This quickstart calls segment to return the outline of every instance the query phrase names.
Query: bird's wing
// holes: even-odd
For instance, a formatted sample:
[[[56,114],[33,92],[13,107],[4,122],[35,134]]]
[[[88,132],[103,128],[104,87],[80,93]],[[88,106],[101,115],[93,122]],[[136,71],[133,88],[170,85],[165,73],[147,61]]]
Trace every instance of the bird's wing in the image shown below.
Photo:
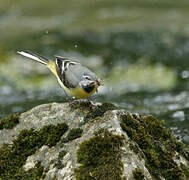
[[[80,80],[80,74],[78,70],[81,66],[82,67],[80,63],[69,60],[69,59],[58,56],[55,56],[56,59],[55,59],[57,71],[59,79],[61,80],[65,87],[66,86],[68,88],[75,88],[78,84]]]

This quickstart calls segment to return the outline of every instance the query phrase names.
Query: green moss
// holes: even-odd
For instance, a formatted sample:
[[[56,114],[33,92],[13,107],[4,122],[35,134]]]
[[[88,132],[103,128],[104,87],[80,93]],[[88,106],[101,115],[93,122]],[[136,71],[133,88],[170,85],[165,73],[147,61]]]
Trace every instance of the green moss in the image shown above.
[[[77,108],[82,109],[91,108],[92,106],[91,102],[86,100],[87,101],[81,100],[77,100],[73,101],[69,104],[72,109],[72,110],[79,109]]]
[[[78,138],[81,137],[83,130],[80,128],[74,128],[70,130],[67,136],[63,141],[65,143],[66,143],[73,140]]]
[[[40,162],[37,162],[34,168],[31,169],[27,171],[24,171],[22,168],[19,173],[19,174],[15,176],[15,179],[22,179],[31,180],[38,179],[42,179],[42,177],[44,178],[43,172],[44,168],[43,165],[42,167]]]
[[[60,124],[59,124],[55,126],[53,125],[44,126],[39,132],[39,136],[44,143],[44,145],[47,145],[51,147],[52,146],[56,145],[56,144],[60,139],[61,136],[68,130],[68,126],[64,123]]]
[[[144,149],[143,151],[145,154],[147,158],[149,163],[152,164],[153,164],[154,167],[159,167],[161,162],[160,163],[159,157],[159,153],[154,150],[152,147],[152,149],[150,148],[146,148],[148,149]]]
[[[127,132],[128,136],[134,141],[136,142],[147,158],[146,165],[149,169],[151,173],[157,178],[162,175],[166,179],[182,179],[186,174],[174,161],[175,150],[180,153],[186,158],[188,154],[184,148],[182,143],[175,139],[172,135],[163,125],[163,121],[158,120],[152,116],[133,116],[129,113],[121,115],[122,121],[121,126],[123,130]]]
[[[133,143],[131,143],[130,142],[129,147],[134,153],[138,155],[138,156],[141,161],[144,157],[144,155],[141,151],[138,145]]]
[[[117,107],[110,103],[103,103],[102,105],[98,105],[93,107],[91,111],[87,115],[84,120],[87,121],[89,119],[93,119],[97,117],[102,116],[105,112],[109,110],[113,110],[117,109]]]
[[[58,158],[57,162],[55,163],[55,167],[59,168],[57,169],[61,169],[65,166],[64,165],[61,160],[62,160],[65,155],[67,154],[66,151],[64,151],[64,150],[60,152]]]
[[[181,164],[181,168],[184,172],[187,178],[189,178],[189,167],[185,166],[182,162]]]
[[[19,122],[19,118],[20,114],[18,113],[14,114],[11,114],[8,116],[2,119],[0,119],[0,130],[5,129],[11,129],[16,126]]]
[[[140,169],[135,169],[133,172],[133,176],[135,180],[144,180],[144,175],[142,170]]]
[[[120,148],[123,144],[124,137],[118,135],[114,135],[109,132],[105,130],[103,132],[95,133],[95,136],[88,140],[83,142],[80,146],[77,152],[77,161],[81,164],[79,168],[75,170],[77,180],[97,179],[110,180],[121,180],[122,171],[123,165],[121,161],[121,152]]]
[[[68,127],[65,123],[61,123],[63,124],[51,125],[45,126],[38,131],[34,131],[34,129],[26,130],[22,130],[16,139],[14,140],[12,145],[7,144],[3,144],[3,145],[0,149],[0,178],[5,179],[15,179],[16,176],[20,176],[21,171],[22,167],[26,160],[28,156],[29,156],[35,153],[37,149],[44,145],[53,146],[58,142],[63,134],[67,131]]]
[[[129,147],[131,150],[137,154],[140,152],[139,148],[135,145],[134,144],[130,144]]]
[[[102,116],[105,112],[109,110],[113,110],[117,109],[117,107],[110,103],[104,103],[100,105],[92,105],[90,101],[73,101],[70,105],[71,108],[74,109],[80,109],[81,112],[87,112],[84,114],[88,114],[84,116],[84,120],[81,125],[85,124],[87,122],[91,119],[95,119],[97,117]]]
[[[76,110],[74,109],[78,109],[82,112],[85,112],[84,118],[82,123],[80,124],[82,125],[88,122],[90,119],[94,119],[98,117],[103,115],[106,111],[110,110],[114,110],[118,108],[117,107],[110,103],[108,103],[106,102],[100,105],[94,105],[89,101],[85,101],[77,100],[79,101],[74,101],[70,103],[70,105],[71,109]]]

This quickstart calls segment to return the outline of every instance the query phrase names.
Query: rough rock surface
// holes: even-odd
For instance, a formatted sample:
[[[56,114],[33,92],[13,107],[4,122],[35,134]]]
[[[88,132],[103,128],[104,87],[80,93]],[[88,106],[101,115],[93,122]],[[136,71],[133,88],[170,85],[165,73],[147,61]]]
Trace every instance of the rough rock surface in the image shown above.
[[[6,129],[0,130],[0,179],[14,179],[14,177],[21,177],[26,180],[28,177],[35,179],[58,179],[62,180],[83,179],[129,179],[183,179],[187,179],[189,175],[189,161],[188,157],[189,153],[182,143],[178,142],[164,127],[160,122],[151,116],[140,116],[129,113],[124,110],[119,110],[112,105],[107,103],[94,105],[86,101],[74,101],[74,102],[58,104],[59,103],[44,104],[36,107],[20,115],[18,124],[12,129]],[[51,125],[57,126],[62,123],[67,123],[68,129],[57,141],[55,145],[48,142],[48,138],[38,145],[39,138],[31,138],[31,133],[39,132],[43,127]],[[30,153],[24,152],[25,145],[19,144],[18,137],[24,130],[32,130],[26,144],[30,144],[29,149],[35,148]],[[11,162],[4,166],[1,164],[10,160],[4,160],[10,155],[14,156],[16,160],[18,154],[23,152],[26,154],[23,162],[18,165]],[[11,175],[12,169],[17,166],[19,167],[15,172]],[[22,136],[21,141],[27,136],[28,131]],[[12,166],[8,170],[4,170],[8,165]],[[167,160],[162,156],[166,154]],[[170,152],[166,149],[170,146]],[[17,146],[21,147],[22,151]]]

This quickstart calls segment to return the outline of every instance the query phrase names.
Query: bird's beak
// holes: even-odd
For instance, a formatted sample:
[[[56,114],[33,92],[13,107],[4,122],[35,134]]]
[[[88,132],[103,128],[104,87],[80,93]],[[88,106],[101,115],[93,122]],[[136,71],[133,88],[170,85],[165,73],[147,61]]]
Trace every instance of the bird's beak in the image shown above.
[[[89,84],[91,85],[100,86],[101,84],[101,79],[97,79],[96,81],[93,81]]]

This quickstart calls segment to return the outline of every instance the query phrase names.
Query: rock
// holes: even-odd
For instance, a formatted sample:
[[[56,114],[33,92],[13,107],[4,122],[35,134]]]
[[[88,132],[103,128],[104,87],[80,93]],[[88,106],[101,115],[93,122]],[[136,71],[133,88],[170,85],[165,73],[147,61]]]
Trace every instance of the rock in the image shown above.
[[[68,180],[76,179],[80,180],[91,179],[116,180],[123,179],[127,180],[138,179],[136,180],[144,179],[148,180],[153,179],[187,179],[189,176],[189,152],[185,145],[174,138],[170,132],[164,127],[162,122],[151,116],[144,116],[132,114],[124,110],[120,110],[113,105],[108,103],[98,104],[92,104],[87,101],[72,101],[74,102],[58,104],[59,103],[44,104],[36,107],[20,115],[18,124],[10,129],[0,129],[0,179],[44,179],[49,180],[53,179]],[[3,127],[10,127],[6,125]]]

